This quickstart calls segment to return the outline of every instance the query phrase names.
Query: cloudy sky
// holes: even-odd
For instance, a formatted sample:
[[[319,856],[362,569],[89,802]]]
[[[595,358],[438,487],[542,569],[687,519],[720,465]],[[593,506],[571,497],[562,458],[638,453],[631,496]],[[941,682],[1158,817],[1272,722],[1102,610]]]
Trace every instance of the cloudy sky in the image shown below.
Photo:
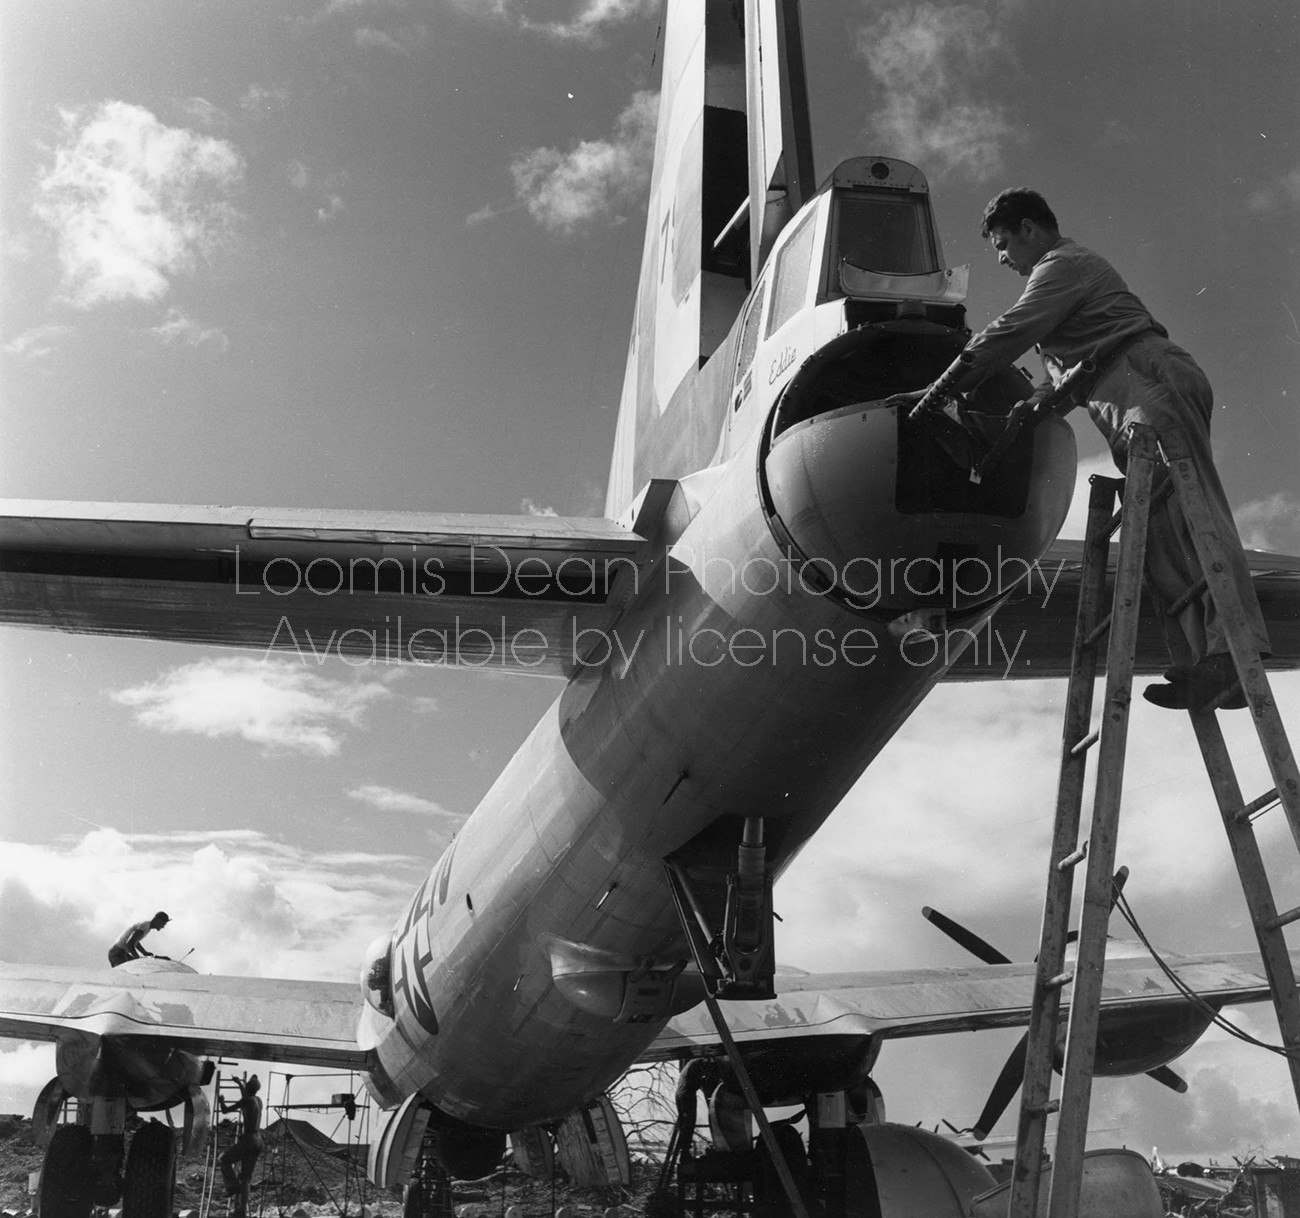
[[[583,515],[600,511],[631,310],[655,112],[659,10],[656,0],[224,0],[178,6],[166,0],[6,0],[1,31],[3,495],[14,497]],[[205,970],[345,978],[558,690],[555,683],[462,672],[265,663],[257,655],[9,630],[1,633],[0,957],[93,965],[126,922],[165,907],[175,918],[156,946]],[[1015,298],[1019,284],[978,241],[980,207],[1004,185],[1032,183],[1053,200],[1065,232],[1106,254],[1216,384],[1215,446],[1248,543],[1297,553],[1300,155],[1294,88],[1299,15],[1275,3],[869,3],[815,1],[804,14],[819,176],[845,156],[879,152],[913,159],[930,174],[949,264],[972,261],[971,322],[981,326]],[[932,903],[1019,958],[1035,951],[1062,703],[1057,684],[940,690],[862,780],[778,889],[781,958],[813,970],[964,963],[961,953],[918,917]],[[1136,702],[1122,845],[1132,902],[1153,938],[1173,950],[1249,950],[1253,940],[1186,721]],[[1144,1080],[1098,1083],[1092,1121],[1111,1141],[1181,1155],[1295,1147],[1300,1131],[1286,1072],[1276,1058],[1213,1034],[1182,1062],[1193,1090],[1179,1098]],[[1012,1038],[986,1034],[889,1048],[878,1073],[893,1117],[969,1124]],[[52,1068],[42,1049],[0,1050],[0,1111],[25,1109]],[[1280,702],[1300,729],[1300,680],[1278,680]],[[1086,419],[1077,428],[1087,469],[1106,465]],[[1256,1034],[1277,1036],[1267,1011],[1241,1015]],[[1248,766],[1247,790],[1269,785]]]

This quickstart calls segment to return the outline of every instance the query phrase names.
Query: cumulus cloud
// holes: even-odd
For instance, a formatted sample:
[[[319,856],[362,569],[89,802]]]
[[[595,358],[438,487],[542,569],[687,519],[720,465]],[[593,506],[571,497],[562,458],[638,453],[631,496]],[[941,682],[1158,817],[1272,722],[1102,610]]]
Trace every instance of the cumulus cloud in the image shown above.
[[[19,334],[4,345],[3,351],[21,361],[32,363],[45,359],[56,350],[58,340],[74,332],[70,326],[59,324],[47,324],[31,328]]]
[[[222,109],[204,98],[197,96],[183,100],[179,105],[185,114],[201,125],[210,129],[221,129],[228,125],[228,117]]]
[[[548,505],[541,505],[529,497],[521,499],[521,509],[530,516],[557,517],[558,513],[554,508]]]
[[[1065,690],[1063,682],[999,682],[943,685],[935,690],[880,754],[777,885],[782,960],[817,971],[943,963],[939,938],[918,916],[923,903],[965,920],[1013,959],[1031,959],[1036,943],[1056,797]],[[1185,716],[1169,715],[1135,697],[1132,706],[1118,860],[1132,868],[1128,894],[1149,935],[1168,949],[1191,953],[1224,942],[1224,928],[1249,929],[1230,852]],[[1243,790],[1263,790],[1270,786],[1248,716],[1222,716],[1225,739],[1240,764]],[[1263,818],[1259,824],[1260,847],[1267,857],[1285,857],[1287,830],[1284,818]],[[1277,674],[1272,688],[1285,721],[1300,713],[1300,683]],[[1094,693],[1094,714],[1099,712],[1103,691]]]
[[[47,844],[7,842],[0,854],[0,908],[17,919],[0,923],[0,958],[99,967],[109,946],[127,925],[160,909],[168,910],[173,922],[148,940],[149,949],[179,958],[192,948],[202,971],[272,976],[337,978],[350,976],[370,938],[389,926],[428,864],[405,855],[304,850],[250,830],[189,830],[166,834],[124,834],[112,829],[96,829],[78,840]]]
[[[236,736],[271,750],[296,751],[318,756],[335,756],[341,748],[343,728],[360,726],[371,704],[392,694],[382,682],[326,678],[290,660],[262,660],[243,656],[200,661],[169,670],[153,682],[113,693],[113,700],[135,710],[140,725],[168,733],[187,732],[212,737]]]
[[[347,208],[344,200],[338,190],[343,175],[318,173],[301,160],[293,160],[287,167],[286,172],[290,185],[296,190],[320,200],[316,217],[323,223],[329,223]]]
[[[243,176],[243,161],[232,143],[165,124],[143,107],[112,100],[94,109],[63,112],[64,138],[36,183],[35,213],[55,234],[67,298],[79,308],[121,300],[153,301],[165,296],[176,276],[188,274],[230,240],[237,214],[229,198]]]
[[[1280,492],[1264,499],[1250,501],[1236,510],[1234,517],[1245,548],[1293,554],[1300,550],[1300,501],[1288,493]]]
[[[17,1042],[0,1044],[0,1113],[26,1113],[32,1110],[34,1099],[44,1085],[55,1075],[54,1049],[52,1045]]]
[[[0,876],[0,960],[18,963],[40,963],[74,965],[85,962],[83,952],[77,947],[78,932],[87,929],[84,909],[80,909],[66,896],[54,892],[42,896],[31,890],[24,875]]]
[[[650,15],[659,10],[659,0],[557,0],[549,5],[527,4],[522,0],[452,0],[464,12],[514,22],[520,27],[561,41],[590,42],[598,40],[609,28],[638,17]],[[537,16],[538,10],[548,7],[555,15],[544,18]]]
[[[933,173],[980,177],[1000,170],[1003,146],[1017,134],[1003,107],[981,99],[976,85],[1010,56],[997,27],[996,15],[984,8],[966,4],[940,5],[922,0],[880,14],[858,30],[856,47],[880,87],[882,104],[870,119],[871,134],[898,155],[916,160]]]
[[[1300,166],[1252,192],[1247,199],[1249,209],[1259,214],[1274,215],[1300,210]]]
[[[428,41],[428,27],[420,23],[410,25],[390,30],[371,27],[360,27],[354,31],[354,39],[358,47],[376,49],[402,57],[409,57]]]
[[[614,135],[609,139],[583,141],[566,153],[550,147],[538,148],[516,159],[511,166],[517,195],[538,223],[550,231],[568,234],[592,221],[620,219],[625,210],[639,204],[649,183],[658,106],[657,94],[638,90],[617,120]]]
[[[1187,1093],[1180,1096],[1144,1079],[1098,1080],[1090,1122],[1112,1123],[1122,1128],[1165,1128],[1158,1148],[1167,1162],[1212,1155],[1222,1161],[1232,1154],[1244,1158],[1291,1144],[1300,1134],[1294,1096],[1278,1088],[1277,1059],[1264,1049],[1242,1047],[1222,1032],[1212,1029],[1186,1058],[1172,1064],[1188,1081]],[[1231,1021],[1261,1039],[1276,1045],[1280,1040],[1277,1025],[1266,1005],[1230,1009],[1225,1013]]]
[[[229,349],[229,341],[225,333],[218,328],[206,326],[175,308],[168,310],[165,320],[146,332],[165,345],[180,344],[195,348],[208,346],[224,352]]]
[[[1037,947],[1056,793],[1064,692],[1061,682],[998,684],[982,686],[941,686],[889,744],[775,887],[778,960],[815,971],[970,966],[973,958],[921,919],[921,905],[937,906],[1015,960],[1031,960]],[[1223,829],[1185,718],[1159,711],[1136,698],[1133,704],[1118,860],[1132,869],[1126,893],[1157,947],[1178,952],[1249,950],[1253,940]],[[1117,1141],[1188,1155],[1241,1146],[1272,1127],[1266,1145],[1275,1152],[1300,1134],[1286,1068],[1272,1055],[1211,1034],[1175,1066],[1192,1084],[1192,1093],[1179,1097],[1144,1078],[1097,1080],[1090,1126],[1115,1130]],[[874,1074],[895,1120],[933,1124],[941,1115],[960,1126],[972,1122],[1018,1033],[990,1033],[887,1042]],[[1258,751],[1248,717],[1221,717],[1234,757],[1254,764]],[[1261,821],[1261,849],[1268,858],[1285,858],[1290,847],[1286,823],[1269,824]],[[1285,720],[1300,712],[1300,683],[1278,676],[1273,685]],[[1266,1022],[1270,1011],[1265,1004],[1232,1012],[1234,1018]],[[1269,786],[1267,774],[1253,773],[1241,781],[1251,793]],[[1014,1134],[1017,1108],[1013,1103],[996,1132]],[[1258,1118],[1236,1119],[1254,1096]],[[1128,930],[1116,917],[1111,933],[1127,938]],[[1258,1027],[1255,1034],[1275,1042],[1278,1034]]]
[[[516,210],[526,205],[522,200],[506,205],[499,205],[490,202],[466,216],[465,223],[467,227],[475,227],[494,219],[503,214]]]
[[[349,797],[383,811],[392,811],[443,818],[463,819],[434,801],[414,794],[378,784],[366,784],[347,792]]]
[[[0,842],[0,959],[98,969],[106,966],[106,949],[128,925],[164,908],[173,920],[146,940],[150,951],[180,958],[204,973],[349,981],[354,978],[369,941],[391,928],[409,895],[427,872],[427,860],[396,854],[300,848],[251,830],[189,830],[166,834],[124,834],[105,828],[75,839],[43,844]],[[50,1047],[0,1046],[0,1111],[29,1111],[37,1091],[54,1073]]]

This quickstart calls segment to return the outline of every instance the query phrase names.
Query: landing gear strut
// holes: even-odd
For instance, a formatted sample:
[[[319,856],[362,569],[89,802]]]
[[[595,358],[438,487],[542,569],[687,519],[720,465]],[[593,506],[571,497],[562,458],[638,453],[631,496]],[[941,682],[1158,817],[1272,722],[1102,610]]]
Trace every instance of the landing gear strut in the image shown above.
[[[766,862],[763,822],[761,817],[746,817],[734,869],[727,876],[726,904],[721,929],[715,928],[699,894],[695,890],[685,865],[676,859],[667,861],[668,876],[682,925],[697,965],[712,997],[728,1000],[759,1000],[775,998],[773,933],[772,876]]]
[[[795,1218],[808,1218],[807,1209],[784,1153],[761,1104],[746,1067],[720,1009],[718,999],[768,999],[775,997],[773,940],[772,875],[766,865],[762,818],[746,817],[735,873],[729,875],[725,919],[721,934],[713,933],[703,906],[692,889],[684,866],[671,860],[666,863],[668,878],[680,919],[697,966],[705,982],[705,1002],[740,1088],[759,1128],[760,1135]]]

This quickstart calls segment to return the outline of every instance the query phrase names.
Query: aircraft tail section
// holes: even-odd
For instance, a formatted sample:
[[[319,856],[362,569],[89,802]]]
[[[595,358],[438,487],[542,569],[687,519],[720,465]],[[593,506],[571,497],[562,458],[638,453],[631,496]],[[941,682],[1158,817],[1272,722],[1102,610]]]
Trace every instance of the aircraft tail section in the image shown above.
[[[761,183],[763,229],[769,248],[778,211],[787,219],[812,190],[801,45],[796,0],[668,0],[664,29],[662,86],[642,262],[606,502],[606,516],[617,517],[651,477],[679,477],[707,465],[715,451],[721,428],[687,416],[698,371],[725,340],[747,296],[759,247],[751,237],[754,183]],[[788,125],[780,120],[794,94],[800,119]],[[788,55],[798,64],[782,67]]]
[[[797,0],[746,0],[747,111],[750,154],[748,191],[751,275],[756,279],[779,232],[815,191],[810,122],[801,28]]]

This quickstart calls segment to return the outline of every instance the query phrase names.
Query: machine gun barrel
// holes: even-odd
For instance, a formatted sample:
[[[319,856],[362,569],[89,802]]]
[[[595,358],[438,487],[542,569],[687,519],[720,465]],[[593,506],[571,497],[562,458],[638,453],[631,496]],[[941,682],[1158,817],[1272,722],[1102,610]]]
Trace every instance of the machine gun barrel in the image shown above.
[[[1036,401],[1031,397],[1017,403],[1008,416],[1003,430],[982,460],[970,470],[970,482],[977,484],[982,482],[983,476],[999,463],[1025,430],[1030,431],[1073,394],[1080,384],[1093,376],[1097,370],[1097,362],[1085,358],[1069,370],[1051,392]]]
[[[973,363],[973,357],[963,351],[934,383],[912,409],[908,416],[909,421],[915,421],[928,411],[936,407],[940,401],[952,394],[954,385],[965,373]]]

